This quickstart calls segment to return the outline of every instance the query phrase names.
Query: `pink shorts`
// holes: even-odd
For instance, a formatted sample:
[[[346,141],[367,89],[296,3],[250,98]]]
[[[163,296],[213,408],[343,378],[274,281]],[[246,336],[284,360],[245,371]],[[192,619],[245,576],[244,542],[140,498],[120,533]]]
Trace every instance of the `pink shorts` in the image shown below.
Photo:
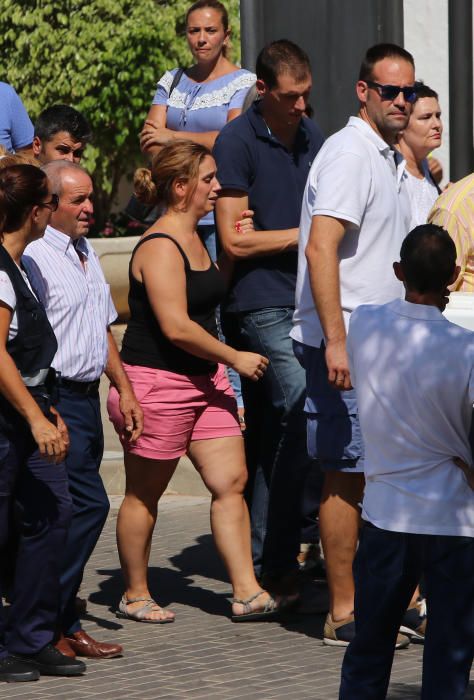
[[[149,459],[166,460],[177,458],[186,454],[190,441],[242,435],[238,420],[236,401],[228,380],[224,365],[219,365],[214,373],[207,375],[183,375],[159,369],[123,364],[144,414],[144,431],[136,442],[132,444],[121,438],[124,426],[123,417],[119,409],[119,395],[115,388],[110,389],[107,404],[108,413],[126,451]]]

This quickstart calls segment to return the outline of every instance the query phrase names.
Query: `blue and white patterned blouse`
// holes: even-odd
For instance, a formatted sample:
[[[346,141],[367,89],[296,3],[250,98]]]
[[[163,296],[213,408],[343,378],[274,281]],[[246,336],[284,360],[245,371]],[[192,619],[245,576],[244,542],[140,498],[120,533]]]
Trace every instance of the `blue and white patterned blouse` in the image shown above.
[[[249,88],[256,82],[256,75],[244,69],[239,69],[208,82],[198,83],[192,80],[184,73],[169,98],[169,91],[178,68],[165,72],[157,84],[157,88],[152,105],[167,105],[167,112],[166,127],[176,131],[204,132],[211,131],[220,131],[227,122],[228,110],[241,109]],[[200,225],[213,225],[214,219],[212,211],[200,221]]]

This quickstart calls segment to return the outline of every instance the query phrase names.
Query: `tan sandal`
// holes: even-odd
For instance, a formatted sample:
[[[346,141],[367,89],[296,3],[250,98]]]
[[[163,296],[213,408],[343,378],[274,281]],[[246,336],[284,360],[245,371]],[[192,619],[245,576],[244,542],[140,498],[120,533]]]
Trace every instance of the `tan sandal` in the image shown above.
[[[132,620],[139,622],[155,624],[164,624],[174,622],[174,618],[158,618],[152,619],[145,617],[152,612],[165,612],[163,608],[156,603],[152,598],[135,598],[129,599],[124,595],[123,595],[119,604],[119,608],[115,613],[117,618],[120,618]],[[144,605],[138,608],[131,610],[127,609],[129,604],[143,601]]]

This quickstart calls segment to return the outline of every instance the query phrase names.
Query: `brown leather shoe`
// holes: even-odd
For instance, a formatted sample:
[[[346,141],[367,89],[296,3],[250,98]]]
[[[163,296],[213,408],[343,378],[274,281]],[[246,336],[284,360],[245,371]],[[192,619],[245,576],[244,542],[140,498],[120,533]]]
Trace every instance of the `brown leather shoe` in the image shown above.
[[[64,655],[70,658],[75,658],[76,654],[72,647],[70,646],[69,642],[62,633],[59,638],[55,644],[54,643],[55,648],[59,651]]]
[[[80,630],[66,637],[68,643],[77,656],[81,656],[89,658],[112,658],[122,655],[123,649],[121,645],[96,641],[83,630]]]

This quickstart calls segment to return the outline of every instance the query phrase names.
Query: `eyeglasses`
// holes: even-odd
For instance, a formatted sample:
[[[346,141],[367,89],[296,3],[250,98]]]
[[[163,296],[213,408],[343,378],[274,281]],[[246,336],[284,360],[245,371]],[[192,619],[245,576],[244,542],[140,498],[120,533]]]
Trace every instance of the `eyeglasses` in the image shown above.
[[[58,208],[59,204],[59,197],[56,193],[51,195],[51,200],[48,202],[43,202],[36,205],[36,206],[50,208],[51,212],[55,212]]]
[[[402,92],[406,102],[413,103],[416,99],[418,85],[416,82],[415,85],[403,87],[395,85],[383,85],[370,80],[365,81],[369,87],[377,90],[382,100],[387,100],[392,101]]]

